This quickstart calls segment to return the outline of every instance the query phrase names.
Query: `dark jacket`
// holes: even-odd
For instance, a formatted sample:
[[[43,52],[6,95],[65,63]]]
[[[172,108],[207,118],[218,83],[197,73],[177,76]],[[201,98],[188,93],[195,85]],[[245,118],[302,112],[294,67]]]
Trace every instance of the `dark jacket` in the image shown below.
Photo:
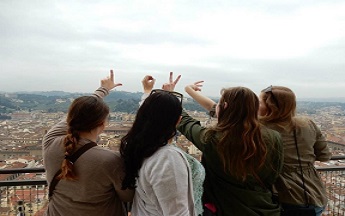
[[[210,201],[216,205],[218,216],[229,215],[247,216],[256,215],[272,215],[276,216],[280,215],[280,206],[272,201],[272,194],[270,190],[273,184],[276,180],[282,168],[283,162],[283,148],[281,139],[279,133],[264,127],[262,129],[263,138],[268,150],[265,164],[259,173],[259,176],[264,184],[264,186],[252,177],[249,176],[244,182],[225,172],[223,166],[216,149],[216,146],[219,139],[215,136],[211,143],[205,143],[204,139],[206,128],[200,125],[200,122],[192,118],[183,110],[182,119],[177,129],[200,150],[203,152],[203,159],[206,172],[206,177],[204,187],[205,195]]]

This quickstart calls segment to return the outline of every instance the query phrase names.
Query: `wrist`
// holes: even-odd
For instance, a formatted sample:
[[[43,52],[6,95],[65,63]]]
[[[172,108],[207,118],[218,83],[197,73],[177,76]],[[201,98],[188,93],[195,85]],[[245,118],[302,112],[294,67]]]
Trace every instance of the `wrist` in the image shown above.
[[[92,94],[97,97],[102,98],[108,95],[109,94],[109,90],[106,88],[101,86],[101,87],[98,88],[98,89]]]
[[[191,85],[187,85],[185,88],[185,91],[188,93],[192,91],[195,91],[192,87]]]
[[[108,93],[109,93],[110,90],[107,88],[103,86],[101,86],[100,89],[102,89]]]
[[[144,94],[150,94],[152,90],[153,89],[144,89],[143,93],[144,91]]]

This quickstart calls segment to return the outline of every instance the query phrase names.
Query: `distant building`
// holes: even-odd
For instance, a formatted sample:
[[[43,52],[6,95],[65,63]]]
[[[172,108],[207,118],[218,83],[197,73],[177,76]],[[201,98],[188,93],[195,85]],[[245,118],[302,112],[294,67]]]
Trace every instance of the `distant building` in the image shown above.
[[[22,120],[28,120],[32,119],[31,113],[27,112],[16,112],[11,114],[11,119],[15,121]]]

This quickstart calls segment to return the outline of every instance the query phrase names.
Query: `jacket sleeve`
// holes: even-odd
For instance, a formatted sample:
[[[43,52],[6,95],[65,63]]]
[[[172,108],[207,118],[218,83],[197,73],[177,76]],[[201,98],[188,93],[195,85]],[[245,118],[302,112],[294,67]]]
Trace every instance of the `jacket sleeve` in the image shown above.
[[[328,144],[328,143],[325,138],[321,131],[317,126],[311,119],[310,121],[313,128],[316,132],[316,141],[314,145],[314,153],[316,157],[316,160],[321,161],[328,161],[331,157],[332,155],[329,149]]]
[[[180,132],[182,134],[190,141],[201,151],[203,152],[205,148],[205,144],[202,138],[206,132],[206,128],[202,126],[201,127],[200,121],[197,120],[189,116],[185,110],[183,110],[182,113],[182,117],[181,121],[177,127],[177,128]]]
[[[274,172],[273,179],[274,177],[273,182],[275,182],[279,176],[283,169],[284,159],[284,151],[283,144],[281,136],[278,132],[274,131],[273,135],[273,139],[275,151],[273,158],[274,158],[272,164],[273,164],[275,168],[276,169],[272,171]]]
[[[134,194],[134,190],[130,189],[123,190],[121,189],[122,185],[122,181],[125,175],[124,168],[124,163],[119,152],[110,152],[113,154],[110,154],[104,155],[103,161],[104,165],[102,167],[104,170],[104,175],[108,176],[111,182],[113,182],[114,187],[117,194],[121,200],[121,201],[126,202],[132,202],[133,200]]]
[[[44,135],[42,143],[43,145],[43,150],[47,149],[52,144],[54,140],[59,139],[57,138],[63,139],[64,137],[67,133],[67,125],[66,118],[55,125]]]

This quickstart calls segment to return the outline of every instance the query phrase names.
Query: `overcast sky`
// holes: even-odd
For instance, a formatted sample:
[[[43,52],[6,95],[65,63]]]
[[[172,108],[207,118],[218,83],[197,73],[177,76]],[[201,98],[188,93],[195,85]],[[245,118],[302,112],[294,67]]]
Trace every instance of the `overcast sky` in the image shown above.
[[[0,91],[44,91],[57,90],[71,92],[91,92],[98,87],[100,79],[108,75],[109,69],[114,69],[116,80],[124,85],[117,90],[136,92],[141,90],[141,79],[148,73],[157,79],[156,87],[160,88],[163,82],[168,80],[169,71],[183,75],[176,90],[182,92],[185,85],[200,80],[205,80],[203,91],[207,96],[219,96],[219,92],[222,87],[247,86],[257,93],[269,85],[284,85],[294,90],[298,98],[345,97],[345,0],[339,0],[198,0],[126,0],[122,1],[60,0],[0,0]]]

